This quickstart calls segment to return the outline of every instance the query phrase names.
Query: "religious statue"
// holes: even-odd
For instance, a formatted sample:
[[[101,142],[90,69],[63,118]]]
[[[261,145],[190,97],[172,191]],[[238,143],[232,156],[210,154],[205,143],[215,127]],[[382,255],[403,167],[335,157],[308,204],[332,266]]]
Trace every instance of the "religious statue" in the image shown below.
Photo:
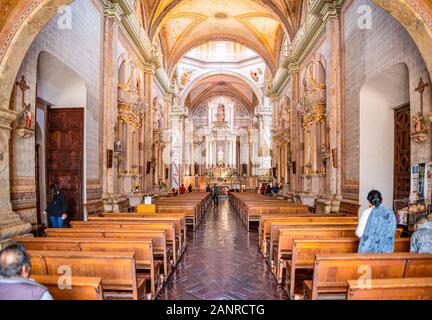
[[[250,74],[252,78],[255,82],[259,82],[259,76],[263,74],[263,72],[261,68],[257,68],[259,69],[257,71],[251,70]]]
[[[163,125],[163,118],[162,105],[161,105],[159,97],[155,97],[153,101],[154,120],[154,125],[155,129],[162,129]]]
[[[30,108],[30,104],[26,104],[25,106],[24,104],[24,109],[23,114],[22,116],[25,121],[25,127],[26,129],[30,129],[31,128],[32,120],[32,116]]]
[[[426,126],[423,114],[422,114],[420,110],[417,114],[413,116],[413,120],[414,134],[424,133],[426,130]]]
[[[217,121],[220,122],[225,122],[225,115],[226,117],[225,110],[225,105],[223,104],[219,104],[218,108],[217,117]]]
[[[22,76],[21,80],[15,83],[22,92],[22,98],[21,103],[22,113],[18,121],[17,133],[23,138],[28,138],[32,136],[30,130],[32,130],[32,119],[33,117],[31,111],[31,103],[25,103],[25,92],[31,88],[28,86],[24,76]]]
[[[181,78],[181,83],[184,87],[185,86],[190,82],[192,74],[193,74],[194,70],[190,69],[188,70],[186,70],[183,74]]]

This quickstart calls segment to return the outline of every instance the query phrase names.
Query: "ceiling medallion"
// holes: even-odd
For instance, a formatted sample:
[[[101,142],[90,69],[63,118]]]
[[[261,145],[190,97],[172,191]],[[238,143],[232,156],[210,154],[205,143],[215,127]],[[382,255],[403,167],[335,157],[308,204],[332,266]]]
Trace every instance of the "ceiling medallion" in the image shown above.
[[[218,12],[213,15],[214,20],[215,19],[220,20],[226,20],[231,18],[230,14],[225,12]]]

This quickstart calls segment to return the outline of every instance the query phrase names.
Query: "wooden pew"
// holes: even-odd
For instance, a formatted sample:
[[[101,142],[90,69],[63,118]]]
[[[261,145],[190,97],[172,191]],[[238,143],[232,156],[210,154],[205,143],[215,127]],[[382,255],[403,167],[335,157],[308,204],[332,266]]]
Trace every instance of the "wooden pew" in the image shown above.
[[[99,215],[91,216],[87,217],[89,222],[110,221],[120,221],[137,222],[141,221],[152,222],[163,222],[167,221],[174,222],[176,227],[176,232],[177,236],[180,240],[180,249],[182,254],[187,246],[187,229],[185,219],[185,215],[180,213],[165,214],[143,213],[105,213]]]
[[[310,213],[309,208],[300,204],[291,203],[287,201],[271,198],[254,193],[230,193],[229,196],[230,202],[240,216],[243,223],[249,231],[250,229],[250,223],[255,222],[259,222],[261,216],[271,214],[306,214]]]
[[[355,279],[380,279],[403,278],[409,278],[432,277],[432,255],[428,254],[395,253],[391,254],[367,254],[346,253],[342,254],[317,254],[315,259],[314,266],[313,281],[304,281],[304,294],[306,299],[347,299],[348,287],[348,281]]]
[[[36,275],[57,275],[64,270],[65,266],[69,268],[72,275],[86,277],[100,277],[102,281],[104,299],[129,299],[138,300],[144,298],[145,284],[145,279],[138,279],[136,274],[135,255],[133,252],[93,252],[59,251],[34,251],[31,250],[27,251],[30,257],[32,266],[32,273]]]
[[[168,278],[172,269],[171,264],[169,261],[169,252],[167,248],[166,233],[165,231],[149,230],[145,231],[115,230],[83,229],[64,228],[66,229],[46,229],[45,232],[48,237],[63,238],[67,237],[88,239],[88,238],[92,239],[96,238],[126,240],[146,240],[151,239],[153,243],[153,250],[156,260],[162,260],[163,266],[163,274],[165,279],[169,279]]]
[[[427,278],[409,278],[387,279],[380,279],[372,280],[371,285],[366,287],[357,280],[349,280],[348,283],[349,288],[348,291],[348,300],[432,300],[432,277]]]
[[[269,261],[273,272],[279,284],[282,283],[283,277],[283,273],[285,269],[285,260],[291,259],[293,240],[296,239],[314,239],[337,238],[351,238],[355,237],[356,226],[342,225],[323,226],[319,225],[313,226],[315,225],[304,226],[294,225],[287,227],[283,225],[280,229],[278,225],[272,225],[272,230],[270,244],[271,245],[270,250]]]
[[[271,244],[271,258],[270,262],[276,276],[278,283],[282,283],[284,273],[286,265],[286,260],[291,259],[292,249],[294,239],[311,239],[334,238],[354,238],[356,237],[355,233],[357,226],[356,224],[346,223],[341,223],[326,226],[320,225],[308,225],[304,226],[300,225],[286,226],[272,225]],[[395,234],[395,238],[399,238],[401,236],[403,229],[398,228]],[[276,241],[273,239],[279,239]]]
[[[150,290],[151,298],[155,299],[162,287],[163,283],[159,270],[160,266],[154,259],[152,239],[150,238],[146,239],[142,238],[136,240],[132,239],[125,240],[109,239],[93,239],[71,238],[38,238],[22,237],[13,239],[24,245],[27,250],[46,251],[69,251],[96,252],[134,252],[138,278],[144,278],[150,285]]]
[[[97,214],[104,213],[105,209],[104,208],[104,204],[102,199],[98,199],[100,200],[96,200],[90,201],[85,204],[85,208],[88,215],[93,214]]]
[[[297,270],[313,270],[314,266],[315,254],[344,253],[358,253],[359,238],[347,238],[345,239],[294,239],[293,242],[291,259],[286,261],[286,267],[285,290],[291,299],[296,299],[295,290]],[[395,253],[403,252],[408,253],[410,249],[410,239],[406,238],[395,239]]]
[[[179,247],[179,242],[176,231],[176,227],[175,223],[171,221],[161,222],[148,222],[144,221],[134,222],[108,221],[93,221],[87,222],[79,221],[75,221],[70,223],[73,229],[88,229],[111,230],[115,231],[119,230],[134,231],[148,231],[152,230],[159,231],[165,231],[166,233],[167,246],[171,249],[173,255],[172,256],[173,265],[176,265],[178,263]]]
[[[60,275],[32,275],[32,279],[38,283],[46,287],[54,300],[103,300],[102,279],[97,277],[72,277],[70,287],[60,288],[58,283],[62,284],[63,282]]]
[[[356,225],[358,224],[358,217],[352,217],[332,215],[315,215],[309,214],[302,216],[287,216],[280,218],[276,218],[273,216],[266,216],[262,217],[260,221],[259,233],[259,243],[260,249],[264,257],[267,257],[270,248],[271,228],[272,224],[280,226],[285,225],[287,226],[295,224],[298,225],[304,224],[315,225],[322,225],[322,226],[335,224]]]
[[[188,193],[178,197],[174,197],[165,199],[159,199],[154,202],[157,209],[157,213],[181,213],[185,214],[186,220],[187,225],[192,227],[193,231],[199,225],[209,206],[211,202],[211,193]]]

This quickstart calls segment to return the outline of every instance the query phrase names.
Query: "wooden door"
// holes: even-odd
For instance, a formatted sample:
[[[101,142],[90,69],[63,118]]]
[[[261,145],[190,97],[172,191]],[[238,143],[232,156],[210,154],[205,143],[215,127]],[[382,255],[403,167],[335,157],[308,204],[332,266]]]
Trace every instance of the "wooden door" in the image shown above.
[[[411,155],[410,157],[411,149],[410,128],[411,124],[410,117],[410,107],[409,105],[396,110],[394,111],[395,130],[394,167],[394,199],[408,198],[410,194],[410,177]]]
[[[53,183],[59,185],[65,196],[66,212],[70,220],[78,219],[82,219],[83,203],[83,154],[84,118],[83,109],[55,109],[49,108],[47,119],[47,146],[46,150],[47,166],[47,190],[49,193],[49,186]]]
[[[38,229],[40,225],[41,227],[41,214],[40,195],[40,187],[39,189],[40,177],[39,175],[40,171],[40,166],[39,157],[40,147],[39,143],[36,143],[35,150],[35,177],[36,197],[37,217],[37,221]],[[36,133],[36,140],[37,138],[37,131]]]

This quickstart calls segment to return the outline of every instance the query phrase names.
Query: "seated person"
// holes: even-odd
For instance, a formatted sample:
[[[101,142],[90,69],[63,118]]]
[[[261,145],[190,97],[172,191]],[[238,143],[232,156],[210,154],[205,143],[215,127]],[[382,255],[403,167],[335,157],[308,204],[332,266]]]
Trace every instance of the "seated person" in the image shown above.
[[[29,256],[27,254],[23,246],[19,244],[13,244],[0,251],[0,300],[53,300],[47,288],[38,284],[30,278],[31,265]]]
[[[428,221],[428,218],[422,215],[417,217],[416,224],[416,230],[413,234],[411,238],[411,244],[410,253],[417,253],[432,254],[432,221]]]

